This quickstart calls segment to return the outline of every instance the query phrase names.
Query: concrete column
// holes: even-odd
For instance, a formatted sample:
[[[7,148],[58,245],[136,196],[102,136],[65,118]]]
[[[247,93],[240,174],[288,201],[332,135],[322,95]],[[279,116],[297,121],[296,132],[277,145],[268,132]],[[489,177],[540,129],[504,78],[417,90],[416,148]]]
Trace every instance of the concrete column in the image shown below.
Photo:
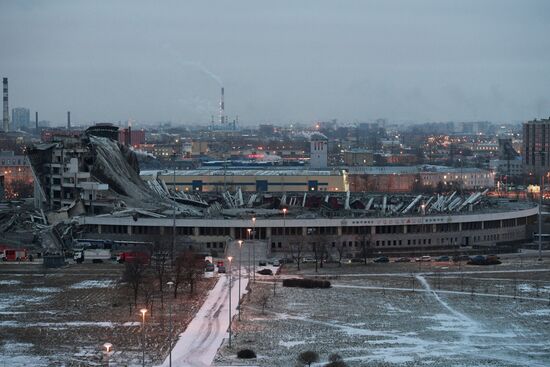
[[[98,234],[101,234],[102,232],[102,225],[98,225]]]
[[[132,235],[132,227],[133,226],[129,225],[127,227],[127,233],[130,235]]]
[[[403,233],[406,234],[407,232],[407,225],[403,225]]]
[[[371,235],[375,235],[376,233],[376,228],[375,226],[371,226],[370,229],[370,233]]]
[[[193,235],[197,237],[200,235],[200,231],[199,227],[194,227],[193,230]]]
[[[342,226],[338,226],[337,229],[337,234],[338,236],[342,236]]]
[[[235,239],[235,229],[234,227],[230,227],[230,234],[229,234],[232,239]]]

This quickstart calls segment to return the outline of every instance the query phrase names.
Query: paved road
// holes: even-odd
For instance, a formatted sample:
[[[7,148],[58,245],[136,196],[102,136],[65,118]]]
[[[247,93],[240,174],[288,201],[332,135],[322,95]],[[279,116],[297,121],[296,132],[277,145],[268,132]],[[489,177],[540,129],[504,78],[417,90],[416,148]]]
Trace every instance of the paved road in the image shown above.
[[[209,294],[203,305],[189,325],[186,330],[182,333],[172,352],[172,366],[177,367],[206,367],[211,366],[216,354],[224,339],[228,337],[229,315],[229,309],[228,288],[229,276],[225,275],[220,277],[216,285]],[[233,316],[237,314],[238,294],[238,277],[236,269],[233,269],[234,273],[232,285],[231,315]],[[241,279],[241,293],[244,294],[248,281],[244,275]],[[169,366],[168,357],[161,366]]]

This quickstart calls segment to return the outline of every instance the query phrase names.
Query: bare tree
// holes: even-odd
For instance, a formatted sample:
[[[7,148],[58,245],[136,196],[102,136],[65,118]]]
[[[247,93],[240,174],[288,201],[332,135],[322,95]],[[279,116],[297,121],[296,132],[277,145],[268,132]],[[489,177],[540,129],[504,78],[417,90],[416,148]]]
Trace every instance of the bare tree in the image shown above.
[[[170,262],[170,254],[168,250],[170,246],[163,241],[154,244],[152,263],[155,274],[156,279],[158,283],[158,288],[160,296],[161,302],[161,308],[165,307],[164,306],[164,286],[168,273]]]
[[[198,257],[191,251],[185,251],[178,256],[175,267],[177,270],[179,267],[180,276],[179,282],[185,282],[189,287],[191,295],[194,293],[197,279],[199,279],[202,274],[204,270],[204,260]]]
[[[179,288],[185,280],[185,257],[186,257],[185,253],[180,253],[174,261],[174,264],[172,268],[172,280],[174,284],[173,287],[173,292],[174,298],[177,298]]]
[[[297,259],[297,269],[300,270],[300,263],[303,252],[303,244],[305,240],[305,236],[302,236],[302,240],[301,241],[293,242],[291,245],[292,256]]]
[[[264,291],[260,296],[260,303],[262,307],[262,314],[265,314],[265,308],[266,308],[270,298],[269,293],[266,291]]]
[[[137,300],[140,287],[144,279],[144,274],[146,270],[146,266],[139,262],[126,262],[124,271],[122,276],[122,280],[127,283],[129,287],[133,292],[134,306],[137,307]]]
[[[152,268],[147,268],[143,275],[143,280],[140,285],[140,289],[141,289],[144,300],[144,306],[150,310],[150,316],[153,316],[153,296],[155,292],[155,274]]]
[[[364,261],[364,264],[367,265],[368,261],[368,259],[371,255],[372,249],[371,251],[370,244],[370,236],[368,235],[363,235],[360,243],[361,245],[361,255]]]
[[[337,241],[336,244],[336,248],[338,255],[339,268],[340,267],[342,267],[342,261],[344,253],[344,249],[343,242],[341,241]]]

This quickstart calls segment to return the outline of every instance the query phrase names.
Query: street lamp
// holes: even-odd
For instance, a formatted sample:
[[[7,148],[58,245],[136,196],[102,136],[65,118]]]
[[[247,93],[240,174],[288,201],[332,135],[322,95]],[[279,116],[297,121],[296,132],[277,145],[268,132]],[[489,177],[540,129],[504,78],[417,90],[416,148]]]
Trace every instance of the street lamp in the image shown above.
[[[256,275],[255,266],[256,262],[255,255],[255,244],[252,244],[253,248],[253,280],[255,284],[255,273]],[[255,232],[256,218],[254,217],[252,218],[253,226],[253,233],[255,238]],[[250,256],[250,252],[249,250],[249,254]],[[250,264],[250,260],[249,258],[249,262]],[[249,275],[249,279],[250,281],[250,277]],[[250,269],[249,272],[250,274]]]
[[[240,240],[238,241],[239,245],[239,261],[238,282],[238,307],[237,305],[238,311],[238,320],[241,321],[241,281],[242,255],[242,246],[243,242],[244,241]]]
[[[169,367],[172,367],[172,332],[173,334],[172,325],[172,302],[170,302],[169,307]],[[174,285],[174,281],[168,281],[167,284],[170,291],[171,291]],[[170,298],[171,297],[167,298],[170,299]]]
[[[228,295],[229,301],[229,307],[228,311],[229,315],[229,348],[231,348],[232,325],[231,308],[231,304],[232,284],[232,261],[233,257],[232,256],[228,256],[229,266],[229,291]]]
[[[285,246],[285,259],[286,257],[286,243],[285,245],[286,239],[286,218],[287,208],[284,208],[282,209],[283,213],[283,246]],[[299,263],[300,259],[298,259],[298,269],[299,267]],[[292,253],[291,256],[292,258]]]
[[[142,367],[145,367],[145,322],[145,314],[147,313],[147,309],[146,308],[142,308],[140,311],[140,312],[142,316],[142,359]]]
[[[106,366],[109,367],[109,356],[111,351],[112,345],[112,344],[107,342],[103,344],[103,346],[105,349],[104,353],[105,355],[106,362]]]

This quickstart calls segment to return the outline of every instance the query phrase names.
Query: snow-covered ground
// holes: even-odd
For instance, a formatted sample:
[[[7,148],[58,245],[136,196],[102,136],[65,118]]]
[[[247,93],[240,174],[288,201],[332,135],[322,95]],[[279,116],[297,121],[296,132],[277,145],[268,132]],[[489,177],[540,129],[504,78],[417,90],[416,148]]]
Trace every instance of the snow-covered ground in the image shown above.
[[[329,289],[302,289],[277,287],[275,296],[271,295],[266,310],[262,313],[259,295],[272,290],[271,283],[257,283],[252,292],[250,301],[244,305],[243,322],[235,324],[235,345],[231,350],[224,346],[216,358],[215,365],[293,366],[300,351],[316,350],[325,364],[330,353],[339,353],[350,366],[494,366],[535,367],[550,366],[550,309],[547,288],[550,284],[548,269],[537,268],[532,272],[527,268],[514,272],[489,269],[487,280],[483,278],[485,271],[467,270],[462,284],[460,276],[445,278],[433,272],[411,274],[399,271],[394,274],[384,268],[385,274],[360,274],[330,280],[335,286]],[[244,348],[254,349],[258,356],[257,360],[250,361],[236,360],[235,352]],[[501,280],[494,276],[507,277]]]
[[[229,308],[229,274],[220,277],[216,285],[210,292],[206,300],[192,321],[187,328],[179,337],[172,351],[172,366],[177,367],[206,367],[211,365],[218,349],[221,345],[229,336],[228,330],[230,321],[230,317],[234,317],[238,312],[237,308],[239,299],[238,284],[238,271],[233,269],[231,297],[231,312]],[[248,281],[246,273],[243,268],[241,275],[241,296],[245,294]],[[169,358],[168,356],[162,365],[164,367],[169,365]]]

